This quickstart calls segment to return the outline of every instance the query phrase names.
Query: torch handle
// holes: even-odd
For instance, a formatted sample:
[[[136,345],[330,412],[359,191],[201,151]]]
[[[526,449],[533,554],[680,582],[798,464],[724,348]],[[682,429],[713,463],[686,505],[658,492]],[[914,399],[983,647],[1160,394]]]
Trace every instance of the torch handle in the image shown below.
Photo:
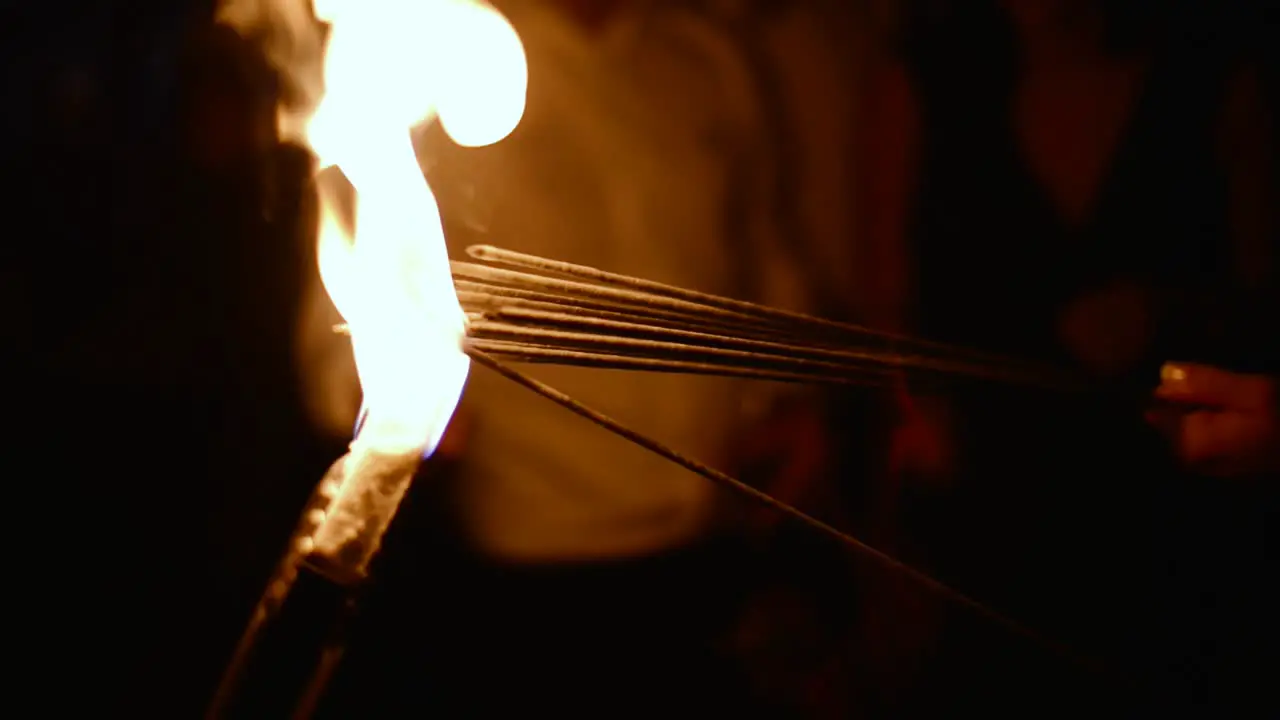
[[[366,566],[373,555],[421,461],[421,452],[385,453],[353,446],[353,451],[333,463],[308,502],[289,547],[243,635],[206,716],[206,720],[232,720],[240,718],[304,720],[309,717],[341,655],[345,631],[354,614],[356,594],[364,579]]]
[[[334,581],[312,568],[304,559],[296,565],[289,588],[277,602],[264,598],[218,691],[218,695],[206,716],[207,720],[229,720],[251,718],[266,720],[309,717],[330,674],[336,665],[344,646],[343,637],[356,608],[354,588]]]

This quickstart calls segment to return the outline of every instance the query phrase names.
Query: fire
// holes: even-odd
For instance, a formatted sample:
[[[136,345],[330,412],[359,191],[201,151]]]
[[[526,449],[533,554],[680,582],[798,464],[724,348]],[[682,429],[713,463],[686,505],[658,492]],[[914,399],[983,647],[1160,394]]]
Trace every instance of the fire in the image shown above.
[[[497,10],[473,0],[315,0],[315,16],[330,26],[323,64],[323,95],[300,125],[300,134],[320,158],[320,169],[337,167],[356,190],[355,223],[342,224],[334,199],[322,193],[317,257],[324,286],[349,328],[367,416],[355,443],[372,450],[388,453],[431,452],[438,443],[459,400],[470,366],[461,346],[466,320],[455,294],[437,203],[420,169],[410,136],[411,129],[437,117],[452,140],[468,147],[495,143],[513,130],[523,114],[527,74],[523,49],[513,28]]]
[[[467,146],[491,144],[511,133],[523,115],[527,77],[523,47],[513,28],[495,9],[477,0],[313,0],[229,0],[220,7],[218,19],[255,40],[281,75],[283,102],[277,118],[281,137],[309,145],[318,157],[320,212],[317,251],[320,276],[351,337],[365,414],[351,451],[332,465],[299,531],[295,550],[333,577],[362,577],[422,458],[435,450],[459,401],[470,365],[461,347],[467,321],[455,294],[438,207],[416,159],[411,130],[436,118],[454,141]],[[354,208],[344,208],[328,179],[340,172],[354,191]]]
[[[424,455],[434,451],[458,403],[470,366],[461,346],[467,322],[456,296],[437,205],[417,162],[410,134],[413,127],[437,118],[453,140],[469,147],[497,142],[513,130],[523,114],[527,74],[523,48],[513,28],[493,8],[473,0],[313,0],[225,0],[217,18],[257,42],[283,79],[283,104],[277,119],[282,138],[308,143],[320,159],[318,171],[341,172],[355,191],[354,213],[345,213],[321,183],[317,255],[322,282],[348,327],[367,414],[350,451],[331,466],[306,508],[290,547],[266,591],[208,716],[221,717],[261,625],[280,609],[302,567],[344,586],[361,581]]]

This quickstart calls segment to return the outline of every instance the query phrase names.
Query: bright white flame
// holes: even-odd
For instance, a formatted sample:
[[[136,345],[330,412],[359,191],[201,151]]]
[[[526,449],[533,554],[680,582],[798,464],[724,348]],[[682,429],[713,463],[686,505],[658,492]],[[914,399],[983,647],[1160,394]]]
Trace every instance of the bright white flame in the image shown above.
[[[460,398],[470,364],[461,347],[466,319],[457,300],[436,202],[418,166],[409,129],[438,115],[446,132],[460,145],[475,146],[497,142],[513,130],[522,116],[528,75],[523,49],[513,27],[491,7],[469,0],[315,0],[316,16],[332,25],[324,62],[325,94],[305,127],[306,138],[321,159],[321,167],[338,166],[356,190],[355,233],[350,236],[323,194],[317,258],[325,288],[349,327],[367,415],[356,442],[384,452],[432,451],[438,443]]]

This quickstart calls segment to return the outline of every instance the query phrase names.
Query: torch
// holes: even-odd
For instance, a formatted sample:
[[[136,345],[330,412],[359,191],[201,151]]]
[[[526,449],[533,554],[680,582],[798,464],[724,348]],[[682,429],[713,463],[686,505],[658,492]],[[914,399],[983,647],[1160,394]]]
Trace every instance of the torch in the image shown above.
[[[423,458],[434,452],[460,398],[471,363],[462,348],[467,320],[456,296],[437,205],[418,165],[409,131],[435,117],[454,141],[467,146],[488,145],[511,133],[523,113],[527,71],[521,43],[507,20],[489,6],[472,0],[419,0],[413,3],[336,0],[314,3],[315,18],[284,0],[264,17],[223,13],[257,22],[298,21],[293,33],[314,33],[328,25],[325,43],[294,43],[295,47],[323,47],[323,90],[306,118],[285,118],[320,158],[316,182],[321,214],[316,251],[321,278],[350,335],[363,396],[362,418],[348,453],[332,465],[305,508],[303,517],[224,675],[207,717],[308,717],[341,653],[342,633],[374,555]]]

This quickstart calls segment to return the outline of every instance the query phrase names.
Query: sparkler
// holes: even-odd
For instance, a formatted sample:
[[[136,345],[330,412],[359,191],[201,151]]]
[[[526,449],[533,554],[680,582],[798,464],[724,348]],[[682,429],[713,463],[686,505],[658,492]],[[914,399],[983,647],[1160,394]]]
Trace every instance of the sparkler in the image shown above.
[[[1071,391],[1086,387],[1084,380],[1060,369],[908,336],[892,334],[592,268],[486,246],[471,246],[467,253],[475,257],[541,270],[543,275],[456,261],[451,263],[457,298],[468,316],[466,347],[510,360],[616,369],[713,374],[801,383],[871,385],[887,383],[909,372],[975,378],[1055,391]],[[338,325],[335,331],[350,334],[348,325]]]
[[[1082,381],[1059,370],[962,348],[870,329],[663,284],[597,269],[484,246],[471,246],[469,256],[550,273],[543,275],[460,262],[451,263],[460,301],[468,314],[468,346],[497,356],[524,361],[662,371],[712,373],[799,382],[847,384],[881,384],[907,373],[929,373],[985,379],[1056,390],[1078,389]]]

